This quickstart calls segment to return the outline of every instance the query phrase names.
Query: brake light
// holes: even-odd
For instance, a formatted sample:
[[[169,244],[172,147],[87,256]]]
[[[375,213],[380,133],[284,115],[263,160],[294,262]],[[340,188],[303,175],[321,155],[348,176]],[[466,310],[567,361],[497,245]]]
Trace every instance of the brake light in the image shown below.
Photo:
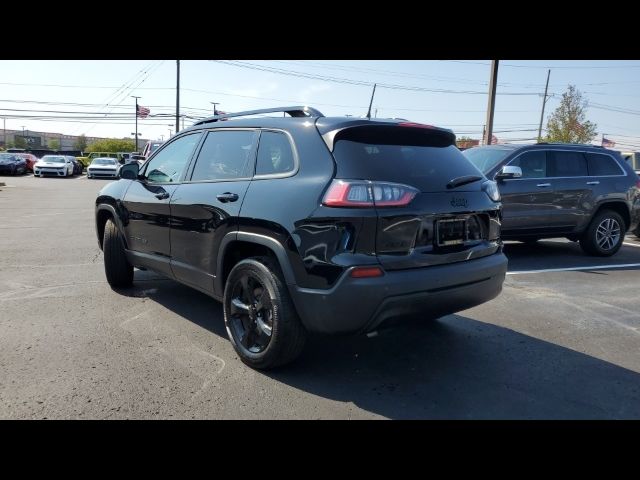
[[[405,206],[409,204],[417,194],[418,190],[410,186],[395,183],[385,182],[375,182],[359,180],[333,180],[325,195],[322,203],[326,206],[333,207],[362,207],[367,208],[374,207],[392,207]]]
[[[351,271],[350,276],[353,278],[365,278],[378,277],[383,276],[384,272],[380,267],[356,267]]]

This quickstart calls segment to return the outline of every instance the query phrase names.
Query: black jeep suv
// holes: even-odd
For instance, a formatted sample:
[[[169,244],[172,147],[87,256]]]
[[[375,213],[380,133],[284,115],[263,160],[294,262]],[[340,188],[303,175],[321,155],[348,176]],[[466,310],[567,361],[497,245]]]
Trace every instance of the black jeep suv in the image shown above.
[[[327,333],[371,332],[389,319],[417,314],[424,318],[435,318],[484,303],[500,294],[507,266],[500,238],[501,206],[496,184],[482,176],[455,146],[455,135],[449,130],[397,120],[329,118],[309,107],[289,107],[215,116],[195,124],[161,146],[141,168],[136,162],[122,166],[119,180],[104,187],[96,199],[96,233],[104,256],[106,278],[112,287],[126,287],[132,284],[133,268],[150,269],[201,291],[223,302],[225,326],[232,344],[243,361],[254,368],[268,368],[292,361],[301,351],[308,332]],[[292,118],[264,116],[284,111]]]
[[[607,256],[615,254],[621,247],[626,232],[637,228],[640,217],[640,179],[618,152],[590,145],[540,143],[533,145],[499,145],[476,147],[464,151],[464,155],[489,178],[497,180],[503,204],[502,238],[533,242],[541,238],[566,237],[573,241],[578,241],[585,252],[592,255]]]

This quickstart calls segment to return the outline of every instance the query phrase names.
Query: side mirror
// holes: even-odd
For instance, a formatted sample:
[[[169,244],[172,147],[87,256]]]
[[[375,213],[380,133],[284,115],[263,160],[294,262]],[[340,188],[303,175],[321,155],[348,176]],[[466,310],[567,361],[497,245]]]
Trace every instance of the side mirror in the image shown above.
[[[513,179],[522,177],[522,171],[520,167],[516,166],[508,165],[503,167],[497,174],[495,178],[498,179]]]
[[[135,163],[131,163],[127,164],[121,166],[119,170],[119,177],[125,179],[135,180],[138,178],[139,170],[139,166],[136,161]]]

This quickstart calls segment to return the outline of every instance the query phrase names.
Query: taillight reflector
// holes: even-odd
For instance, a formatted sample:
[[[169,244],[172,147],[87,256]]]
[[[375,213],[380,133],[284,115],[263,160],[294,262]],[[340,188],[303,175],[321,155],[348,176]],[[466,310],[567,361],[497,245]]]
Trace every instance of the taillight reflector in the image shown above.
[[[354,278],[365,278],[378,277],[383,276],[384,272],[380,267],[356,267],[351,271],[350,276]]]

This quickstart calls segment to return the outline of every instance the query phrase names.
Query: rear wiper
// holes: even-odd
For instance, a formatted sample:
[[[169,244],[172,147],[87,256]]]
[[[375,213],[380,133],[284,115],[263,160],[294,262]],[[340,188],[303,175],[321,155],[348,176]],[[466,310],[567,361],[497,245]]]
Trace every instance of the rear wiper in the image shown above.
[[[475,182],[482,179],[482,176],[472,175],[466,175],[468,176],[463,176],[452,179],[446,186],[448,190],[454,188],[470,183]]]

